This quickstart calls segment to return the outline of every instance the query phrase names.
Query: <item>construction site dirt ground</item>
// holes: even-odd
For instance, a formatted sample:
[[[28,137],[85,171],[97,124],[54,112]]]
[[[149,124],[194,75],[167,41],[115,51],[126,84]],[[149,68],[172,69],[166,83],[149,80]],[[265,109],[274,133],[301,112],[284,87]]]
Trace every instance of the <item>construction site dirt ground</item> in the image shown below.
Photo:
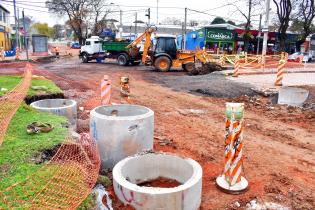
[[[120,97],[119,76],[130,76],[131,95],[131,103],[147,106],[155,111],[155,130],[154,149],[158,151],[165,151],[192,158],[199,162],[203,169],[203,184],[201,209],[237,209],[239,203],[241,209],[245,208],[246,204],[255,199],[259,202],[273,202],[292,209],[315,209],[315,203],[315,96],[315,86],[303,86],[311,91],[305,109],[273,104],[271,99],[258,95],[252,90],[253,86],[248,84],[229,80],[222,74],[214,73],[207,75],[192,77],[183,72],[175,71],[165,73],[154,71],[152,67],[139,66],[135,67],[120,67],[113,60],[104,64],[96,63],[82,64],[76,56],[70,58],[60,59],[51,63],[37,64],[37,68],[49,71],[59,76],[51,78],[62,88],[68,87],[67,83],[71,84],[71,89],[65,89],[65,95],[78,101],[87,111],[100,104],[100,82],[104,74],[109,75],[113,84],[113,102],[118,103],[123,101]],[[243,172],[249,182],[250,186],[248,191],[239,195],[233,195],[227,194],[216,188],[215,180],[222,172],[224,159],[225,112],[225,102],[245,102],[245,110],[244,153]],[[78,126],[88,126],[83,123]],[[123,209],[120,204],[118,209]]]

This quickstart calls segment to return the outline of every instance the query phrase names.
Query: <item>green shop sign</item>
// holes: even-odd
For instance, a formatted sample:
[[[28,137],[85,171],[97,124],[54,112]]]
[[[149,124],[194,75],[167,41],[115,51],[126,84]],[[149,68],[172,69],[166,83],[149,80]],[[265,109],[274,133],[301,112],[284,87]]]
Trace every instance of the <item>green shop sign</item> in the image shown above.
[[[208,35],[206,37],[207,41],[234,41],[234,33],[230,31],[224,30],[216,30],[208,29],[206,34]]]

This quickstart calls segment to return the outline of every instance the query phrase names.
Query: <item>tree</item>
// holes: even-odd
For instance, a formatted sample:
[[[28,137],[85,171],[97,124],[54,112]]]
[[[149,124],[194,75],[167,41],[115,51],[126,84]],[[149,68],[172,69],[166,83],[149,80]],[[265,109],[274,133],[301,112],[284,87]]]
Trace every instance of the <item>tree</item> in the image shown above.
[[[177,25],[181,25],[181,20],[179,18],[173,17],[169,17],[165,18],[162,22],[162,24]]]
[[[236,26],[236,23],[233,21],[230,20],[226,22],[228,23],[228,24]]]
[[[50,28],[47,23],[36,23],[31,26],[31,27],[34,32],[32,33],[37,33],[39,34],[49,36],[47,37],[52,38],[54,34],[54,30],[51,26]]]
[[[291,26],[291,30],[296,32],[300,34],[300,38],[298,42],[297,41],[297,46],[298,50],[300,50],[300,46],[306,39],[310,34],[314,32],[314,24],[312,23],[315,16],[315,7],[314,2],[315,0],[301,0],[298,5],[298,8],[295,13],[295,18],[293,18]]]
[[[244,27],[245,31],[243,38],[244,40],[244,50],[247,51],[248,49],[248,45],[249,41],[251,38],[250,30],[252,26],[252,19],[255,15],[256,16],[260,15],[262,8],[262,1],[258,0],[246,0],[242,2],[246,4],[246,6],[241,6],[234,4],[232,4],[236,9],[245,19]]]
[[[190,20],[188,24],[188,25],[192,27],[197,26],[199,25],[197,24],[199,24],[197,20]]]
[[[227,22],[223,19],[224,18],[219,17],[217,17],[213,19],[211,23],[212,24],[222,24]]]
[[[291,0],[273,0],[273,1],[276,6],[276,11],[279,23],[279,27],[278,30],[279,34],[280,46],[279,50],[281,51],[285,51],[285,42],[287,35],[286,37],[286,32],[289,26],[291,11],[292,13],[292,8],[293,6]]]
[[[63,25],[57,24],[56,23],[53,27],[54,31],[53,38],[55,39],[59,39],[64,37],[64,29]]]
[[[86,38],[87,38],[89,29],[91,29],[94,34],[97,33],[102,26],[103,21],[108,13],[109,9],[108,8],[109,4],[106,4],[106,0],[49,0],[51,1],[46,1],[46,5],[50,11],[60,15],[66,15],[69,19],[67,22],[74,32],[81,45]]]

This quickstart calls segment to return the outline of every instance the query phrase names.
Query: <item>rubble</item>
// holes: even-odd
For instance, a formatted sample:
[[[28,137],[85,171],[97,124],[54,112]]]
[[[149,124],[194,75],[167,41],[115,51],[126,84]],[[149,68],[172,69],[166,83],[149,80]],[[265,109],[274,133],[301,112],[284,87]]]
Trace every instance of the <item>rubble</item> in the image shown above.
[[[215,63],[205,63],[207,64],[202,64],[202,66],[200,67],[198,67],[193,70],[189,72],[188,71],[188,75],[192,76],[199,75],[203,75],[211,73],[217,71],[221,71],[223,70],[222,66],[219,65]]]

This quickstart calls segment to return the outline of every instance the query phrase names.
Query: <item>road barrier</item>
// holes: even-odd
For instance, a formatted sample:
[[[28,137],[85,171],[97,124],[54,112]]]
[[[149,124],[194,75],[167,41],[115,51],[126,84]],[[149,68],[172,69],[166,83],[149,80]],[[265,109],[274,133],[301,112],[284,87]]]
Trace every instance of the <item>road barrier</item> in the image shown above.
[[[100,159],[96,143],[90,137],[86,132],[79,135],[73,135],[69,133],[55,155],[46,164],[33,174],[26,178],[22,181],[9,186],[5,189],[1,189],[0,194],[0,209],[76,209],[90,193],[95,184],[98,177],[100,166]],[[47,75],[52,77],[52,73],[47,74],[47,72],[36,69],[34,70],[31,64],[26,63],[24,77],[18,85],[14,89],[4,96],[0,97],[0,142],[2,142],[4,135],[12,117],[25,97],[31,82],[33,72],[43,76]],[[69,85],[68,89],[73,88]]]
[[[226,124],[225,147],[225,157],[223,174],[216,179],[216,183],[219,188],[229,193],[238,193],[242,192],[247,189],[248,185],[248,181],[242,176],[242,165],[243,157],[242,159],[243,151],[243,134],[244,124],[243,120],[244,114],[244,103],[226,103]]]
[[[102,81],[101,82],[101,101],[102,105],[107,105],[111,104],[111,86],[112,82],[111,81],[107,75],[104,75],[104,77]]]

